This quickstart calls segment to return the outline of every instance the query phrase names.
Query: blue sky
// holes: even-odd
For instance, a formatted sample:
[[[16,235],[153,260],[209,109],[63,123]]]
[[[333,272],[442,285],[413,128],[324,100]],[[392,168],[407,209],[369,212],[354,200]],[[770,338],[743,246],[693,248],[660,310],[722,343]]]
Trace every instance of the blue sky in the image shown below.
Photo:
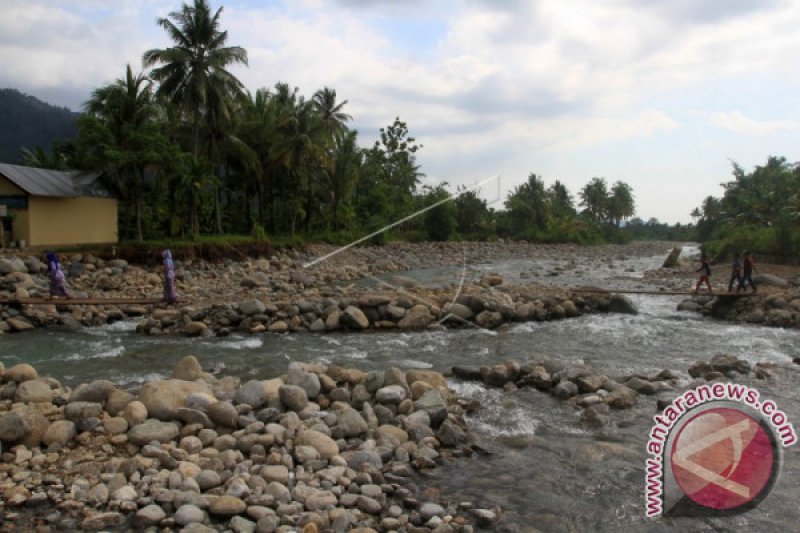
[[[800,102],[800,74],[796,58],[800,45],[800,3],[789,0],[603,0],[538,0],[534,1],[446,0],[433,3],[420,0],[304,0],[282,1],[228,0],[221,20],[232,43],[247,48],[251,66],[234,71],[251,91],[284,80],[308,96],[325,85],[335,88],[352,116],[363,147],[373,144],[379,128],[400,116],[424,147],[417,156],[429,183],[470,184],[499,173],[503,192],[512,189],[534,171],[549,183],[559,178],[574,194],[594,176],[626,181],[634,188],[639,216],[673,222],[689,222],[689,213],[706,195],[722,193],[719,184],[730,179],[731,159],[749,169],[775,154],[797,161]],[[0,86],[17,88],[53,103],[79,109],[93,88],[121,76],[128,61],[138,70],[144,50],[169,44],[155,20],[180,7],[179,0],[4,0],[4,16],[0,21]]]

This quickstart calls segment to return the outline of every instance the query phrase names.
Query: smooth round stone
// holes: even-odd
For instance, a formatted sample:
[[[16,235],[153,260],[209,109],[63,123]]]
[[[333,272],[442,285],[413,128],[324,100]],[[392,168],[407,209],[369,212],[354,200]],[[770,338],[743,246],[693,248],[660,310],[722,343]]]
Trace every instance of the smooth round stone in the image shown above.
[[[193,523],[202,523],[205,519],[205,514],[203,510],[196,506],[191,504],[185,504],[177,509],[174,516],[175,522],[179,525],[184,526]]]

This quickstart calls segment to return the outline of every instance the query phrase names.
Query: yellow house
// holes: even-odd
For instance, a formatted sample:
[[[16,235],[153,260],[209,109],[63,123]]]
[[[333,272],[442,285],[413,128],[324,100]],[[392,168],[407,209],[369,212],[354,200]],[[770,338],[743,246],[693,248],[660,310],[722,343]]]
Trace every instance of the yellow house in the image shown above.
[[[3,218],[6,239],[36,247],[116,243],[118,239],[118,210],[117,201],[99,181],[100,172],[60,171],[6,164],[0,164],[0,216],[5,208],[6,214]]]

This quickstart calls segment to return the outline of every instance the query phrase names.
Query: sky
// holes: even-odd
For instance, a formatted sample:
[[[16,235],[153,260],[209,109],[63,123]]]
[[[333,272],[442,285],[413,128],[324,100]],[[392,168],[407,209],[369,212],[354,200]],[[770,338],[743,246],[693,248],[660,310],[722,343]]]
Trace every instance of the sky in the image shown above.
[[[423,148],[416,154],[427,184],[471,185],[496,175],[499,181],[482,187],[482,195],[499,209],[506,194],[534,172],[548,184],[560,179],[574,195],[594,176],[632,185],[639,217],[671,222],[691,222],[690,212],[708,195],[721,196],[721,183],[731,180],[732,161],[749,171],[775,154],[797,162],[800,127],[800,2],[790,0],[476,0],[227,0],[210,2],[214,9],[223,6],[222,28],[229,31],[229,44],[246,48],[250,66],[231,69],[250,91],[285,81],[308,97],[325,86],[336,89],[363,147],[372,146],[380,129],[400,117]],[[180,0],[4,0],[0,24],[0,87],[15,88],[51,103],[79,110],[93,89],[122,76],[128,62],[139,72],[143,52],[171,44],[156,21],[181,7]]]

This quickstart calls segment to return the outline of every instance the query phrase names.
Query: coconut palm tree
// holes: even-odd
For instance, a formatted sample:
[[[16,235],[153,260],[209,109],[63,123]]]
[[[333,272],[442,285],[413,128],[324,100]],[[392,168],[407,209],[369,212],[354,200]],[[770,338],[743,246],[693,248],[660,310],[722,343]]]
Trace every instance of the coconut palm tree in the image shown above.
[[[335,89],[326,87],[317,91],[312,98],[313,105],[331,142],[336,138],[344,134],[347,129],[346,124],[352,117],[342,111],[343,107],[348,103],[347,99],[340,103],[336,101],[337,95]]]
[[[83,129],[94,129],[100,142],[98,163],[102,164],[114,181],[114,187],[124,200],[131,200],[134,205],[136,237],[139,241],[143,240],[141,197],[145,189],[145,171],[148,166],[157,164],[164,156],[164,150],[168,144],[161,135],[158,119],[160,111],[155,99],[151,83],[142,73],[134,74],[129,64],[124,77],[93,91],[91,98],[83,105],[88,117],[80,124]]]
[[[602,178],[595,177],[580,191],[579,196],[581,200],[580,206],[585,207],[584,213],[586,213],[593,222],[604,222],[608,214],[608,193],[606,181]]]
[[[144,67],[153,67],[149,76],[159,83],[157,94],[178,105],[189,118],[192,134],[192,155],[195,160],[200,158],[201,144],[201,133],[229,123],[234,110],[236,101],[244,95],[244,88],[241,82],[227,70],[228,65],[248,63],[246,50],[237,46],[226,46],[228,32],[220,30],[219,20],[223,7],[213,12],[206,0],[194,0],[192,5],[183,4],[182,10],[170,13],[168,18],[160,18],[157,23],[167,31],[175,46],[169,48],[148,50],[143,56]],[[192,213],[192,237],[199,235],[199,217]],[[200,168],[196,160],[193,167]]]

